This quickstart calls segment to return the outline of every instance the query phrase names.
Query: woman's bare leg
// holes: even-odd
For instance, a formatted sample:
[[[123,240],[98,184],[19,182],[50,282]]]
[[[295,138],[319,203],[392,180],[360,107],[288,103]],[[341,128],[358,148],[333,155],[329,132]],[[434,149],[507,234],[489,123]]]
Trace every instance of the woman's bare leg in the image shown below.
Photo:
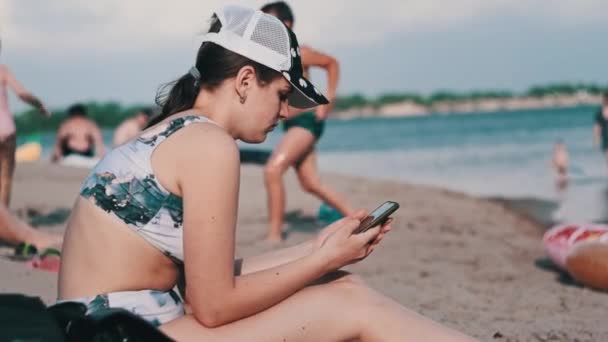
[[[11,194],[12,181],[15,165],[16,137],[14,133],[3,141],[0,142],[0,201],[4,206],[9,207]]]
[[[293,127],[287,131],[281,141],[275,149],[265,167],[265,183],[267,191],[267,198],[269,214],[270,227],[268,232],[267,239],[273,241],[280,241],[282,238],[282,233],[284,221],[285,201],[285,193],[283,181],[283,174],[287,169],[305,156],[310,151],[314,144],[314,137],[309,131],[299,127]]]
[[[49,233],[35,229],[24,222],[13,216],[5,206],[0,205],[0,240],[13,245],[23,242],[30,243],[41,249],[54,246],[60,245],[62,241],[62,237],[61,235]]]
[[[345,216],[348,216],[352,211],[342,196],[321,183],[319,174],[317,169],[316,158],[316,152],[313,150],[300,161],[296,165],[296,169],[299,181],[304,191],[311,193],[338,210]]]
[[[216,328],[207,328],[202,325],[192,316],[188,315],[161,326],[161,330],[178,341],[340,341],[356,339],[364,341],[474,341],[472,339],[404,308],[395,302],[370,289],[354,276],[346,275],[330,282],[307,287],[280,303],[256,315]]]

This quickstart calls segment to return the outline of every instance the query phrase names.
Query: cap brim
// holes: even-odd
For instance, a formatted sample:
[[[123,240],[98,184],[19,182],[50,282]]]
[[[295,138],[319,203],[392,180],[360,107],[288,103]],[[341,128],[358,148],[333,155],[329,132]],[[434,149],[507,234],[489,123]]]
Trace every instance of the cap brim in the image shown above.
[[[282,71],[283,75],[290,83],[294,88],[291,94],[289,95],[288,100],[289,105],[296,108],[303,109],[311,108],[319,105],[328,104],[329,102],[325,96],[309,81],[302,75],[296,72]]]

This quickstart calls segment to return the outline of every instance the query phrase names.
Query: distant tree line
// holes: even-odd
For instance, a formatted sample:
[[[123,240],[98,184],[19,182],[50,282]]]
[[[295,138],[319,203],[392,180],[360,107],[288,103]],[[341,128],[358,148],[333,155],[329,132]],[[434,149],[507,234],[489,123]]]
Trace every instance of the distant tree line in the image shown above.
[[[526,92],[519,94],[504,90],[490,91],[457,92],[447,91],[438,91],[427,96],[411,93],[389,93],[374,97],[367,97],[361,94],[356,94],[338,97],[335,102],[334,109],[338,111],[369,106],[376,108],[389,104],[410,101],[423,106],[430,106],[437,102],[448,101],[463,101],[487,99],[499,99],[519,97],[541,97],[559,95],[571,95],[581,91],[596,95],[608,90],[608,85],[604,86],[593,84],[556,83],[548,85],[531,87]],[[126,118],[134,114],[145,105],[133,105],[125,106],[115,102],[85,102],[88,110],[88,116],[103,128],[111,128],[115,127]],[[42,117],[34,110],[27,110],[16,115],[16,123],[20,132],[26,133],[56,130],[61,122],[66,116],[65,112],[66,108],[53,109],[53,116],[47,119]]]
[[[558,95],[571,95],[582,91],[593,95],[597,95],[608,90],[608,86],[602,86],[594,84],[588,84],[557,83],[543,86],[533,86],[523,93],[519,94],[504,90],[488,91],[457,92],[449,91],[438,91],[427,96],[410,93],[393,93],[383,94],[374,98],[366,97],[360,94],[338,97],[334,107],[337,110],[345,110],[353,108],[369,106],[378,108],[388,104],[409,101],[425,106],[431,106],[435,103],[445,101],[465,101],[487,99],[500,99],[520,97],[542,97]]]
[[[124,106],[119,103],[110,101],[111,102],[88,102],[84,103],[87,108],[87,116],[97,123],[101,128],[114,128],[124,120],[138,112],[142,108],[147,105],[134,105]],[[66,117],[67,108],[52,108],[52,116],[49,118],[42,117],[34,108],[17,114],[15,117],[17,128],[20,132],[26,133],[48,131],[52,131],[58,129],[59,125]]]

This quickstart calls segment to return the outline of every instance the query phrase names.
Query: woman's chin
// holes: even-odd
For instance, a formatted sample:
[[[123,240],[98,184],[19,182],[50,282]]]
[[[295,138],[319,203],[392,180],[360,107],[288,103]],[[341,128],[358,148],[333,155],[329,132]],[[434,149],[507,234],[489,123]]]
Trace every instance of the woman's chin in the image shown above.
[[[254,144],[258,144],[263,142],[266,140],[268,133],[266,132],[262,132],[258,134],[245,137],[242,137],[241,140],[247,143]]]

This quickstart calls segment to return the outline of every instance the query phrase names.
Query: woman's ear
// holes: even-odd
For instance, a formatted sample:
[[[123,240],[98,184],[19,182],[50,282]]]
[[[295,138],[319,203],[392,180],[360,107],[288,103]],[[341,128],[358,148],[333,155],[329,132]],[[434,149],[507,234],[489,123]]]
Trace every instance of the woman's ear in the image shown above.
[[[235,89],[240,98],[246,98],[247,94],[254,83],[257,82],[257,78],[255,70],[252,66],[246,65],[240,69],[236,76],[235,85]]]

